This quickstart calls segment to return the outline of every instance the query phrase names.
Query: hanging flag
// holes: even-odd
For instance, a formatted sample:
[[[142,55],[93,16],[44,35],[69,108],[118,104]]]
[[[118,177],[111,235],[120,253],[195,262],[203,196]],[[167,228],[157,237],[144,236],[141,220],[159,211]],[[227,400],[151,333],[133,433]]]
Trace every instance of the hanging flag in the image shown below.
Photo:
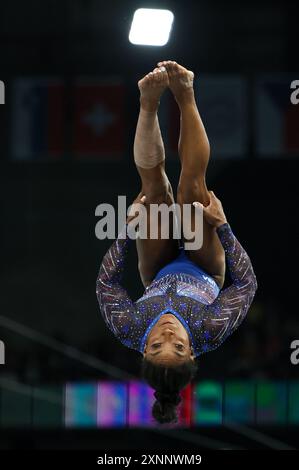
[[[65,88],[62,80],[51,78],[19,78],[14,81],[12,95],[12,134],[11,151],[13,159],[22,160],[40,160],[55,159],[62,156],[64,152],[65,122],[64,104],[65,100]]]
[[[124,87],[122,83],[112,81],[106,82],[91,80],[81,80],[76,82],[75,91],[75,98],[74,103],[75,107],[74,130],[73,138],[74,146],[74,153],[77,158],[84,158],[117,159],[121,158],[125,150],[125,135],[126,131],[125,127],[124,106]]]
[[[294,79],[299,77],[289,76],[261,77],[256,83],[255,91],[256,107],[256,119],[255,124],[257,153],[261,156],[266,157],[294,156],[299,155],[299,104],[293,104],[291,101],[291,92],[292,94],[291,84]]]

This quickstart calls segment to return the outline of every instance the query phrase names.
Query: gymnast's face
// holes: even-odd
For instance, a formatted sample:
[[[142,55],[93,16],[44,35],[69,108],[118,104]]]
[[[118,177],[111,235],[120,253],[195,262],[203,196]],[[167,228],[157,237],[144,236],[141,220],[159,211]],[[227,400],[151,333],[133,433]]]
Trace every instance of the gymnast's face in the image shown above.
[[[179,320],[172,314],[163,314],[154,326],[148,336],[146,346],[143,354],[146,359],[158,364],[165,365],[178,364],[194,358],[194,356],[187,331]]]

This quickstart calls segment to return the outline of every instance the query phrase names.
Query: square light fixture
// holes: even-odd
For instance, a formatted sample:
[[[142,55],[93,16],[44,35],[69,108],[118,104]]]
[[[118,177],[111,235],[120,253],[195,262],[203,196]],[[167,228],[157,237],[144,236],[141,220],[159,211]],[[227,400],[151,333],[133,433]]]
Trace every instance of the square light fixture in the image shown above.
[[[129,41],[133,44],[140,45],[163,46],[168,42],[174,18],[173,14],[170,10],[160,9],[152,9],[140,8],[135,11],[129,35]]]

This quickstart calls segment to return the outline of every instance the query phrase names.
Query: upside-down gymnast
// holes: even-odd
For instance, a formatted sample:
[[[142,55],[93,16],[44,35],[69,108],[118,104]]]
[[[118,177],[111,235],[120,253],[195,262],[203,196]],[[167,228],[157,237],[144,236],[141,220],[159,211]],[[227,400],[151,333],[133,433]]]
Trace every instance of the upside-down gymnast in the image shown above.
[[[161,95],[168,86],[180,109],[180,134],[178,148],[181,170],[176,199],[178,205],[183,209],[183,204],[193,204],[192,213],[193,221],[197,204],[203,209],[203,246],[198,250],[184,250],[184,243],[187,239],[182,226],[182,247],[178,240],[171,236],[167,239],[136,239],[139,273],[145,289],[142,297],[133,302],[121,284],[125,257],[130,239],[128,233],[129,216],[124,228],[125,236],[116,240],[103,258],[97,281],[97,296],[103,318],[108,327],[125,346],[134,349],[142,354],[142,376],[155,391],[152,415],[160,423],[177,421],[176,407],[181,401],[180,392],[195,376],[197,368],[196,359],[202,354],[219,347],[238,327],[246,315],[257,289],[257,282],[249,257],[234,235],[228,223],[220,201],[207,187],[205,177],[210,154],[209,142],[196,103],[193,86],[194,73],[172,61],[158,62],[158,67],[138,82],[140,93],[140,110],[134,144],[134,160],[142,182],[141,190],[135,201],[144,204],[148,214],[150,204],[165,203],[169,206],[175,203],[172,188],[165,171],[165,154],[157,114]],[[228,266],[232,283],[228,288],[223,289],[226,261]],[[148,226],[152,222],[148,216]]]

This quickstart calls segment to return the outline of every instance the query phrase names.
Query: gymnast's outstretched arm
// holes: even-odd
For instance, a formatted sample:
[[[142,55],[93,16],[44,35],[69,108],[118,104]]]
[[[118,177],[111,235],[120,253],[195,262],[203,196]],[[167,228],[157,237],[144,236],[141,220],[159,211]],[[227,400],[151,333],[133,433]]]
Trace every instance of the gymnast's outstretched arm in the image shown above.
[[[234,235],[228,223],[217,228],[217,232],[225,251],[229,270],[232,281],[232,285],[227,288],[222,290],[214,302],[207,307],[207,316],[205,322],[206,329],[209,330],[212,338],[211,345],[213,349],[217,347],[230,335],[237,329],[245,317],[253,300],[257,287],[257,283],[256,278],[249,256]]]
[[[125,225],[114,242],[105,255],[101,264],[96,283],[96,293],[102,315],[107,326],[124,345],[128,346],[128,337],[135,320],[135,307],[127,292],[121,285],[127,251],[131,240],[128,235],[128,227],[130,223],[136,216],[138,212],[138,208],[135,204],[144,204],[146,198],[140,193],[132,204],[130,212]]]
[[[109,249],[105,255],[102,261],[96,283],[96,291],[101,313],[105,322],[108,327],[121,342],[125,342],[131,324],[134,319],[135,309],[133,303],[125,289],[120,285],[124,269],[124,265],[127,251],[130,240],[127,233],[127,223],[116,240]]]
[[[206,307],[206,313],[204,323],[205,330],[209,332],[210,339],[208,350],[215,349],[231,334],[236,330],[246,316],[257,289],[257,284],[256,277],[249,256],[237,239],[233,233],[230,226],[227,222],[220,202],[216,197],[212,191],[210,207],[204,209],[205,216],[216,226],[217,233],[224,249],[232,283],[228,288],[222,290],[213,303]]]

